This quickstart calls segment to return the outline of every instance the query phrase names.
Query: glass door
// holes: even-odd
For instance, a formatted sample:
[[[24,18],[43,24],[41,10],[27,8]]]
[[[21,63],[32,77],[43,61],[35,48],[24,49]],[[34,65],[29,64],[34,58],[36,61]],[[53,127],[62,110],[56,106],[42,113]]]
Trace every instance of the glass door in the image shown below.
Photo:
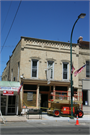
[[[13,96],[8,96],[8,114],[15,114],[15,106],[16,96],[15,95]]]

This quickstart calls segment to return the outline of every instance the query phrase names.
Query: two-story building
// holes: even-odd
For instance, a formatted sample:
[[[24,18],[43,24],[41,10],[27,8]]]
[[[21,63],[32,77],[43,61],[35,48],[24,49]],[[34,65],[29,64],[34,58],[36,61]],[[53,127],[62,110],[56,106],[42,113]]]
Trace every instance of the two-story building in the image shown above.
[[[53,98],[52,96],[51,98],[51,94],[54,90],[69,91],[70,91],[70,43],[68,42],[63,42],[47,40],[33,38],[27,37],[21,37],[20,41],[19,41],[11,55],[9,60],[7,63],[6,67],[3,72],[2,76],[2,80],[11,81],[18,81],[23,83],[23,87],[21,92],[20,93],[20,105],[19,109],[20,113],[21,111],[26,109],[26,107],[44,107],[48,108],[48,99]],[[90,64],[89,65],[90,56],[89,58],[90,53],[89,46],[89,42],[85,45],[83,40],[82,42],[82,37],[80,37],[77,44],[72,44],[72,59],[73,65],[75,69],[76,70],[83,66],[86,62],[86,66],[81,73],[77,74],[76,78],[73,73],[73,82],[74,90],[78,92],[84,90],[82,91],[86,94],[87,89],[83,89],[83,79],[85,79],[89,80],[90,76],[89,70],[88,68]],[[84,103],[83,101],[84,106],[83,107],[84,111],[89,111],[90,107],[90,100],[89,98],[90,94],[89,89],[90,91],[90,87],[89,85],[87,94],[88,98],[86,99],[84,95],[83,93],[83,95]],[[86,103],[87,100],[87,105]]]

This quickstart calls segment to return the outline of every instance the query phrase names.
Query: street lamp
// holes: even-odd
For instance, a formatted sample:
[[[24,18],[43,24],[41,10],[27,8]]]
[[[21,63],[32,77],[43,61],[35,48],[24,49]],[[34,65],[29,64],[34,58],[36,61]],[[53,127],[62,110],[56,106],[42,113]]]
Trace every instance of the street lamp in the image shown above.
[[[70,82],[71,86],[71,119],[73,119],[73,97],[72,99],[73,95],[72,96],[73,93],[73,86],[72,88],[73,84],[72,71],[71,73],[72,69],[72,37],[74,28],[77,22],[80,18],[83,18],[87,15],[85,13],[81,13],[78,17],[74,24],[72,28],[70,40],[70,61],[71,65],[70,68],[71,66],[70,70],[71,78]]]

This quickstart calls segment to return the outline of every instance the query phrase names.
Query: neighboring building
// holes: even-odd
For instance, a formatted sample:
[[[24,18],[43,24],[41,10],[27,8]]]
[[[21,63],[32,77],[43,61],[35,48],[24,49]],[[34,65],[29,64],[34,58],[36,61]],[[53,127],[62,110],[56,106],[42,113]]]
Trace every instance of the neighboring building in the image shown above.
[[[17,93],[20,86],[20,83],[18,82],[4,81],[0,81],[0,98],[1,104],[0,108],[3,115],[8,115],[12,114],[16,115],[14,114],[18,115],[18,112],[20,111],[18,111],[20,107],[18,106],[20,105],[19,102],[19,97],[18,93]]]
[[[2,80],[16,81],[23,82],[23,89],[20,93],[20,101],[21,108],[18,109],[20,109],[28,107],[39,107],[39,106],[48,108],[48,101],[51,97],[51,93],[55,90],[70,91],[70,43],[66,42],[53,41],[26,37],[21,37],[21,39],[12,53],[12,55],[7,63],[7,65],[2,75]],[[81,44],[81,40],[81,36],[79,40],[80,42],[76,44],[72,44],[72,58],[73,66],[75,67],[75,71],[81,67],[82,67],[86,62],[87,66],[90,59],[89,55],[90,55],[89,45],[83,45]],[[90,74],[86,66],[81,73],[79,73],[75,78],[73,74],[73,82],[74,90],[78,92],[82,90],[83,86],[82,85],[82,80],[85,79],[90,79]],[[87,111],[90,109],[90,99],[88,99],[88,105],[84,104],[89,108]]]
[[[79,74],[79,84],[81,84],[83,95],[83,108],[84,112],[88,113],[89,111],[90,113],[90,53],[88,53],[90,50],[90,42],[87,42],[82,40],[83,38],[84,37],[80,37],[79,40],[80,40],[79,43],[80,48],[79,51],[80,49],[79,53],[80,51],[79,59],[80,63],[79,64],[81,67],[81,63],[82,61],[84,65],[86,62],[86,67],[84,73],[83,70],[81,74]]]

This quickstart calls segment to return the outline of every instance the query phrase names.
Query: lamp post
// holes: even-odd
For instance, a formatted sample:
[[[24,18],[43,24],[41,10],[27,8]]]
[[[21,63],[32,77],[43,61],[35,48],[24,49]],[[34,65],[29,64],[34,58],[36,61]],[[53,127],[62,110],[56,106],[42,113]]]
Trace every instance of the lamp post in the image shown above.
[[[81,13],[78,17],[74,24],[72,28],[70,40],[70,61],[71,65],[70,68],[71,66],[70,70],[71,78],[70,82],[71,86],[71,119],[73,119],[73,94],[72,96],[73,90],[73,86],[72,88],[73,84],[72,71],[71,73],[72,69],[72,37],[74,28],[77,22],[80,18],[84,18],[86,14],[85,13]]]

